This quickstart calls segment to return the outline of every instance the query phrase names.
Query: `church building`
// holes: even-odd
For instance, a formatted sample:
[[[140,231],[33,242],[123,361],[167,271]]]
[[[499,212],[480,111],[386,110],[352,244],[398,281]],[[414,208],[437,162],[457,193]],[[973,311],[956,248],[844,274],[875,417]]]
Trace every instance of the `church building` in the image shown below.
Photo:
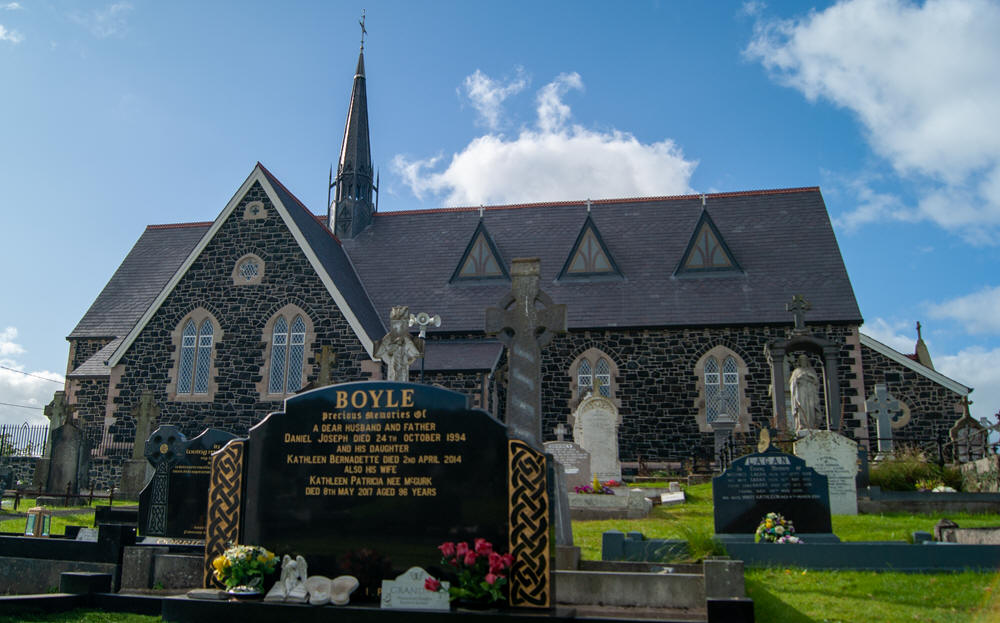
[[[820,402],[833,429],[871,446],[876,432],[864,409],[877,384],[884,384],[904,410],[893,426],[900,437],[929,438],[945,435],[963,412],[962,400],[972,389],[935,371],[921,339],[913,355],[902,354],[860,333],[863,321],[820,190],[814,187],[677,196],[611,199],[379,212],[369,137],[364,53],[358,59],[339,159],[326,210],[314,214],[262,164],[257,164],[213,221],[149,225],[70,335],[66,392],[77,422],[93,445],[90,481],[98,489],[115,485],[134,442],[137,410],[144,395],[158,408],[158,424],[174,424],[191,438],[210,426],[241,435],[302,388],[385,377],[385,364],[374,359],[373,344],[388,332],[390,308],[398,306],[441,316],[440,327],[428,327],[425,356],[414,364],[410,378],[466,393],[480,407],[503,419],[506,356],[503,344],[485,333],[485,309],[497,305],[511,289],[510,265],[514,258],[540,258],[542,291],[567,308],[568,329],[542,350],[543,435],[549,441],[587,395],[606,397],[617,412],[620,459],[626,463],[665,466],[712,454],[714,422],[735,421],[734,434],[750,440],[766,425],[790,430],[788,380],[799,354],[806,353],[822,381]]]

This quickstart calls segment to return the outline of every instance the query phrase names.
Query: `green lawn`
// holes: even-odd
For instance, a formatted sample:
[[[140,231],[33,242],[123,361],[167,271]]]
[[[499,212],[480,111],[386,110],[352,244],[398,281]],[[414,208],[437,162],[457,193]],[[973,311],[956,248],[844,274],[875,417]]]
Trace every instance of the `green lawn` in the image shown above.
[[[65,534],[66,525],[94,526],[94,506],[107,506],[107,500],[95,500],[92,506],[76,506],[72,507],[54,506],[46,506],[47,509],[55,511],[79,511],[69,514],[53,515],[50,530],[51,534],[56,535]],[[5,500],[0,516],[0,532],[12,532],[23,533],[26,522],[26,517],[11,517],[14,513],[11,508],[12,500]],[[36,505],[36,498],[22,498],[17,512],[22,514]],[[119,500],[115,499],[112,506],[134,506],[138,502],[127,500]]]
[[[754,600],[756,619],[761,623],[827,623],[864,621],[868,623],[926,622],[941,623],[1000,623],[1000,574],[971,572],[930,574],[880,573],[857,571],[809,571],[779,568],[746,570],[747,594]],[[687,504],[673,507],[655,507],[648,518],[640,520],[573,521],[574,539],[585,559],[600,559],[601,536],[605,530],[638,531],[650,538],[704,539],[711,535],[713,523],[711,485],[705,484],[686,488]],[[935,523],[945,515],[963,527],[1000,526],[1000,514],[938,514],[928,515],[887,514],[883,515],[834,516],[833,531],[844,541],[885,540],[906,541],[915,530],[931,531]],[[95,623],[152,623],[160,620],[156,617],[80,610],[56,615],[0,617],[0,623],[26,622]],[[83,510],[79,513],[53,519],[54,533],[61,533],[65,524],[92,525],[92,510]],[[0,521],[0,531],[23,531],[24,523],[22,519]]]

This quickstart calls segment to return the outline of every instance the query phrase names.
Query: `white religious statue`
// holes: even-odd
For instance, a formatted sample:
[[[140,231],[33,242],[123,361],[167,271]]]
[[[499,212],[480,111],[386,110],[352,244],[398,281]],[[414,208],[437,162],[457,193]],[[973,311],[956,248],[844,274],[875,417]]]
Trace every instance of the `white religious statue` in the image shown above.
[[[387,381],[409,382],[409,367],[418,357],[422,356],[424,349],[424,340],[411,336],[408,330],[409,316],[408,306],[396,306],[391,309],[390,316],[391,332],[374,343],[374,357],[386,363],[387,369]]]
[[[797,368],[791,373],[789,382],[791,394],[792,412],[796,427],[796,431],[815,430],[822,428],[822,410],[819,403],[819,377],[811,365],[807,356],[802,353],[798,359]]]

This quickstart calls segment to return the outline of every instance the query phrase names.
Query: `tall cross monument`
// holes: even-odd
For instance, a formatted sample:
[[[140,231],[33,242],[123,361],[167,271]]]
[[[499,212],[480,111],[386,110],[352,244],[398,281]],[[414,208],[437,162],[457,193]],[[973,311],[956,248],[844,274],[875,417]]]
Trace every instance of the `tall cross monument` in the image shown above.
[[[539,289],[540,273],[540,260],[536,258],[526,259],[513,259],[511,269],[512,289],[495,307],[486,309],[485,331],[489,335],[495,335],[508,349],[508,384],[506,418],[510,433],[538,450],[542,448],[541,374],[541,349],[551,341],[556,334],[567,332],[566,306],[554,304],[549,296]]]
[[[872,396],[867,399],[865,403],[867,414],[876,420],[879,456],[893,454],[892,423],[900,418],[902,414],[902,408],[899,402],[888,391],[886,385],[876,383]]]

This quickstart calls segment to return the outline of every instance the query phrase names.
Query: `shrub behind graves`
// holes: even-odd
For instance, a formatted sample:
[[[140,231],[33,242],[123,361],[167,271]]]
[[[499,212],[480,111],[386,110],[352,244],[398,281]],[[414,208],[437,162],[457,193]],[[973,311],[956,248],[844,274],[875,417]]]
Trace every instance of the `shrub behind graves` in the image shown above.
[[[897,450],[894,455],[873,465],[870,471],[870,481],[871,485],[880,487],[884,490],[893,491],[913,491],[918,489],[917,485],[918,481],[940,481],[956,490],[960,490],[961,484],[961,473],[957,468],[947,467],[943,468],[929,460],[920,448],[905,447]]]

